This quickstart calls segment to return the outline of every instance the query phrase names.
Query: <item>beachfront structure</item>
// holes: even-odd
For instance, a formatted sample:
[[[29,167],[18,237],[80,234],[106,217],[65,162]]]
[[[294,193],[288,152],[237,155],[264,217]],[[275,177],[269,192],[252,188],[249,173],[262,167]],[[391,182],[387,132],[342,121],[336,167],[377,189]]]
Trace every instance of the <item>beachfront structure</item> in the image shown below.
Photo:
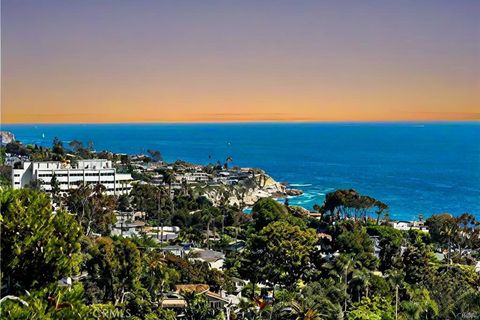
[[[47,192],[52,191],[51,180],[54,174],[56,176],[61,191],[65,191],[76,188],[81,185],[100,184],[105,186],[107,194],[117,195],[130,193],[132,178],[130,174],[125,174],[117,173],[110,160],[102,159],[91,159],[87,160],[79,160],[72,164],[68,162],[55,161],[35,162],[30,162],[26,161],[20,164],[21,167],[12,169],[12,188],[19,189],[29,185],[32,181],[39,180],[41,189]]]

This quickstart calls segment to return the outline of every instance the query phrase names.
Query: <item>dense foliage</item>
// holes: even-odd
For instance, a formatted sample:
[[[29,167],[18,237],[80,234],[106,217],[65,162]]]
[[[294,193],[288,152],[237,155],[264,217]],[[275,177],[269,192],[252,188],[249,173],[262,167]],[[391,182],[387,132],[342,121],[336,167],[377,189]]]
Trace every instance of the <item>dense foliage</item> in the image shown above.
[[[395,229],[386,217],[388,206],[380,201],[352,190],[338,190],[327,195],[324,204],[315,206],[321,216],[314,218],[299,209],[269,198],[261,199],[253,206],[251,215],[244,214],[240,208],[221,201],[215,205],[205,197],[194,193],[186,184],[172,192],[171,172],[164,172],[165,184],[137,183],[130,194],[117,197],[106,195],[101,186],[82,186],[66,193],[54,189],[51,195],[29,188],[20,190],[0,189],[1,267],[2,296],[0,318],[5,319],[175,319],[179,313],[186,319],[355,319],[420,319],[452,319],[461,316],[480,317],[480,277],[473,266],[479,258],[480,242],[479,223],[471,213],[455,217],[448,214],[434,215],[424,222],[430,231]],[[163,252],[161,243],[145,235],[127,238],[111,235],[112,226],[115,222],[115,210],[123,212],[144,212],[146,226],[180,226],[179,237],[167,245],[182,244],[225,252],[226,258],[223,270],[213,269],[206,263],[189,254],[183,257]],[[181,312],[162,307],[162,300],[180,284],[205,284],[214,292],[235,292],[233,281],[237,278],[246,281],[239,304],[220,309],[212,307],[204,295],[197,292],[181,292],[186,304]],[[88,158],[94,155],[93,146],[84,147],[80,141],[72,141],[67,149],[57,138],[52,149],[11,144],[7,145],[8,150],[39,159],[65,159],[71,152],[78,157]],[[128,169],[130,158],[104,153]],[[150,161],[161,161],[161,154],[150,149]]]

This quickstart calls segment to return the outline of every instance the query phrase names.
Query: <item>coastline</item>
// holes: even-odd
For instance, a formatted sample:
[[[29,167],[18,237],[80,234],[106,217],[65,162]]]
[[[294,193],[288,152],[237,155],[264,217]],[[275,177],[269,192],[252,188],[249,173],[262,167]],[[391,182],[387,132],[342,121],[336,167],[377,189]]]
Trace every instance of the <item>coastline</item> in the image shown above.
[[[293,186],[300,184],[304,194],[291,199],[292,204],[309,208],[323,202],[325,194],[336,189],[353,188],[364,194],[371,195],[389,204],[392,219],[413,220],[421,213],[426,217],[438,213],[447,212],[457,215],[466,211],[480,216],[480,181],[478,143],[470,137],[480,134],[478,122],[448,123],[426,123],[421,127],[410,124],[376,124],[356,123],[352,125],[333,123],[324,124],[310,123],[301,124],[271,123],[227,124],[194,124],[184,125],[166,124],[126,125],[122,124],[96,125],[4,125],[2,129],[11,130],[20,141],[48,146],[56,135],[66,142],[81,137],[86,142],[93,141],[96,150],[111,150],[117,153],[137,154],[149,148],[160,150],[168,163],[180,159],[195,163],[203,164],[232,155],[234,166],[262,168],[278,181],[287,181]]]

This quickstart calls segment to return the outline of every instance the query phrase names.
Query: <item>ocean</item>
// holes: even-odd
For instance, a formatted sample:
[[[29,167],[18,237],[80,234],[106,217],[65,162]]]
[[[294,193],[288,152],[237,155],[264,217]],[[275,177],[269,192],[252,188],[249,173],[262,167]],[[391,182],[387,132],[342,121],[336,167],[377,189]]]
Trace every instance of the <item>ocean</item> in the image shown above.
[[[456,215],[466,212],[474,214],[480,219],[480,122],[460,123],[443,122],[439,123],[242,123],[220,124],[72,124],[50,125],[3,125],[1,129],[13,132],[18,140],[28,144],[50,146],[54,136],[67,143],[75,138],[84,142],[92,141],[96,150],[109,150],[119,153],[139,154],[149,149],[159,150],[166,161],[184,160],[189,162],[202,164],[222,162],[230,155],[233,159],[232,165],[262,168],[276,180],[289,183],[291,187],[304,190],[304,195],[290,199],[290,203],[310,208],[323,202],[326,193],[342,188],[352,188],[364,194],[372,196],[388,204],[391,218],[414,220],[421,212],[426,218],[432,214],[447,212]]]

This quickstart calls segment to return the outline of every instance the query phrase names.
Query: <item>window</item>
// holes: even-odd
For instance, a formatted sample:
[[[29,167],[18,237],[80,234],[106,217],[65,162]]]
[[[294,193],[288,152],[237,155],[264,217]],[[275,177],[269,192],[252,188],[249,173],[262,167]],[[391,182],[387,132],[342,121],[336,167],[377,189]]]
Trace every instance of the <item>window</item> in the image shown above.
[[[53,175],[50,173],[41,173],[37,176],[42,177],[50,177]]]
[[[98,173],[87,173],[84,175],[89,176],[98,176]]]

